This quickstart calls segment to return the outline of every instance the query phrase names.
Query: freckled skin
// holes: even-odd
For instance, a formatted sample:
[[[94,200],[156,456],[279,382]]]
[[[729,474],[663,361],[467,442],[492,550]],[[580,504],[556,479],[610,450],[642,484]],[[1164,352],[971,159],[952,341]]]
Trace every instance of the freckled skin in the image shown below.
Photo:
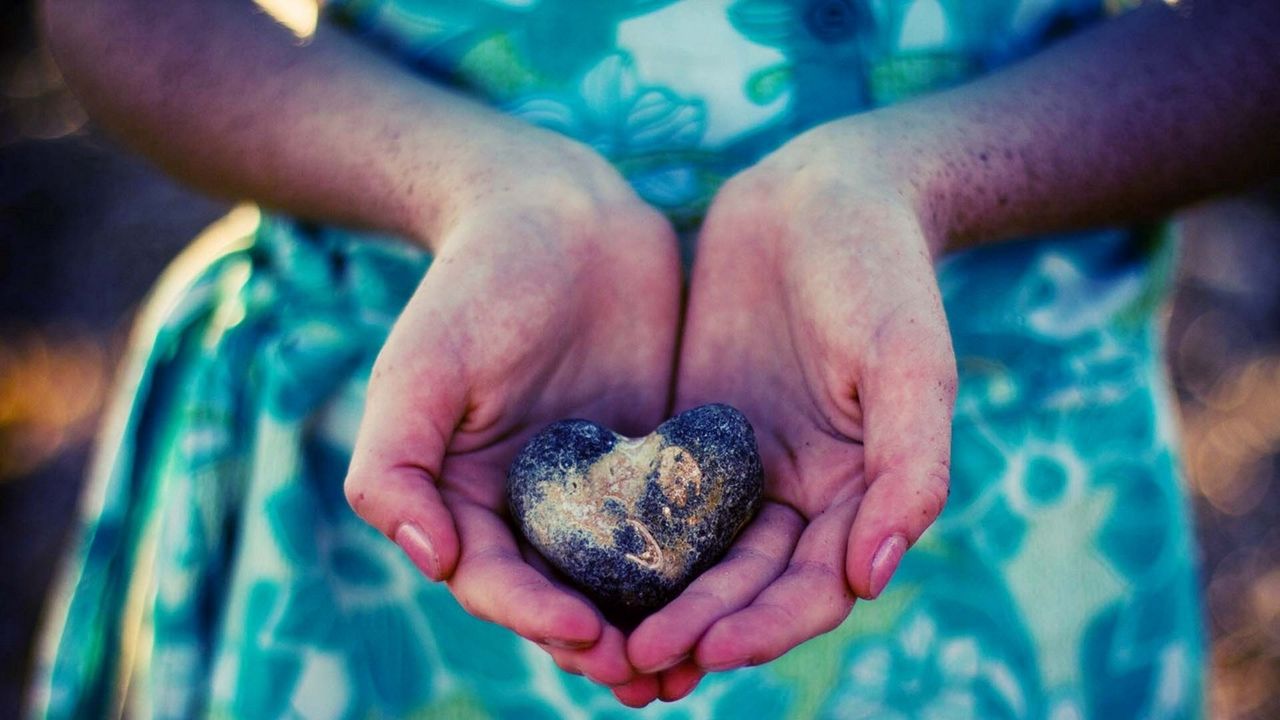
[[[667,603],[722,554],[758,508],[764,481],[753,430],[743,415],[729,406],[712,404],[689,410],[667,421],[642,441],[630,441],[587,420],[565,420],[547,427],[528,442],[512,463],[507,490],[511,510],[526,537],[550,562],[616,617],[636,618]],[[634,468],[627,486],[605,487],[612,474],[597,471],[621,464]]]
[[[934,252],[1036,233],[1152,219],[1192,200],[1275,174],[1280,155],[1275,128],[1280,116],[1280,53],[1274,49],[1280,25],[1280,6],[1268,0],[1184,2],[1177,10],[1155,1],[1082,35],[1069,38],[1010,69],[945,92],[849,121],[869,137],[850,157],[870,155],[910,183],[916,204],[936,235]]]

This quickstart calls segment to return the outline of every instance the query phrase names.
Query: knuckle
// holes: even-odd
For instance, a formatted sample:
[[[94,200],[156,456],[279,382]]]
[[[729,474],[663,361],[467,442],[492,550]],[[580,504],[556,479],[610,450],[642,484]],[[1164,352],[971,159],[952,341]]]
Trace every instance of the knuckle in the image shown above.
[[[556,591],[550,581],[540,576],[523,578],[510,586],[511,596],[527,593],[531,595],[535,595],[547,593],[555,593]]]
[[[351,472],[345,478],[343,488],[346,500],[354,512],[362,518],[367,518],[370,493],[369,482],[364,474],[356,472]]]
[[[939,516],[944,508],[949,497],[949,466],[944,462],[940,462],[925,471],[917,490],[917,494],[922,512],[931,522]]]
[[[719,615],[728,605],[723,597],[718,593],[708,589],[695,587],[690,587],[683,592],[679,599],[682,604],[686,604],[697,610],[699,614]]]
[[[843,587],[845,580],[842,572],[825,563],[811,560],[809,561],[794,561],[785,573],[793,579],[805,582],[810,589],[820,589],[824,592],[831,588]]]
[[[768,615],[773,617],[775,624],[781,627],[793,627],[796,619],[796,609],[790,605],[774,602],[762,602],[757,606],[760,610]]]
[[[722,561],[723,565],[736,565],[742,563],[753,565],[771,566],[775,564],[776,557],[758,548],[747,545],[737,545],[730,548]]]
[[[950,396],[954,396],[958,386],[958,371],[955,356],[948,341],[945,347],[940,348],[929,354],[924,361],[929,370],[929,374],[935,378],[941,388]]]
[[[810,624],[818,634],[830,631],[840,624],[852,608],[854,597],[846,581],[842,568],[838,570],[824,563],[813,561],[795,563],[788,573],[807,582],[807,591]]]

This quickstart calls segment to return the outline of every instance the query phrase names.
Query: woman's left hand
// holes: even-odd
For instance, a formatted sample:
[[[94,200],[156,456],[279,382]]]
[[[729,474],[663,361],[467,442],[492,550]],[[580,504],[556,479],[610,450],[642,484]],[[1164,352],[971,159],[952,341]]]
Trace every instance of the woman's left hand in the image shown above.
[[[635,631],[627,643],[630,660],[641,671],[667,670],[662,696],[667,699],[691,689],[703,672],[763,663],[838,625],[848,614],[856,597],[874,598],[882,591],[902,555],[937,517],[948,495],[950,426],[956,385],[955,362],[933,267],[933,239],[913,203],[909,183],[901,183],[856,125],[841,120],[808,132],[724,185],[703,227],[693,272],[677,381],[677,410],[709,402],[727,402],[743,410],[756,430],[766,474],[764,506],[724,559]]]

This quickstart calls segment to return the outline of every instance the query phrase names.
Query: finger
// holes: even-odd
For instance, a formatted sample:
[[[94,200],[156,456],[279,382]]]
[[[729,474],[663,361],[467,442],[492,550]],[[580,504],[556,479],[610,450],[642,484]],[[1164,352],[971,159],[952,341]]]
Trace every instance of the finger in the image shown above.
[[[610,625],[605,627],[598,641],[588,649],[576,649],[560,647],[543,643],[542,647],[550,654],[560,668],[571,673],[584,676],[598,684],[611,687],[626,684],[635,679],[636,674],[625,656],[626,638],[619,629]]]
[[[344,485],[346,498],[356,514],[398,544],[421,571],[432,580],[444,580],[451,575],[458,560],[459,542],[453,520],[436,485],[448,437],[429,421],[391,423],[390,417],[410,418],[421,415],[421,410],[411,411],[399,402],[382,402],[387,393],[371,383],[365,414]],[[454,420],[442,420],[441,425],[450,427]],[[387,428],[388,424],[397,426],[393,431]]]
[[[504,626],[524,637],[540,644],[582,648],[591,647],[601,638],[602,624],[594,608],[583,599],[558,586],[524,561],[508,526],[490,510],[451,493],[446,496],[458,529],[462,551],[456,570],[449,582],[450,589],[463,607],[472,615]]]
[[[466,410],[465,384],[458,375],[460,364],[438,354],[424,353],[419,348],[443,345],[430,339],[431,327],[403,320],[420,313],[425,294],[421,289],[413,298],[380,351],[367,388],[365,406],[344,487],[349,504],[360,517],[398,544],[426,576],[434,580],[448,579],[458,561],[459,545],[456,528],[437,488],[447,447]]]
[[[859,498],[855,496],[841,501],[813,519],[801,536],[786,571],[774,581],[747,607],[716,622],[699,642],[695,652],[695,662],[704,670],[718,671],[767,662],[780,656],[804,641],[835,628],[846,618],[855,600],[845,580],[843,564],[849,530],[859,506]]]
[[[864,408],[868,490],[851,532],[845,569],[851,586],[861,598],[877,598],[896,569],[903,554],[938,517],[948,497],[951,425],[956,386],[955,363],[944,321],[930,323],[926,318],[895,337],[889,337],[883,361],[869,365],[864,374],[862,402]]]
[[[700,576],[673,601],[640,624],[632,634],[627,644],[628,656],[635,667],[642,672],[658,672],[678,665],[689,657],[702,634],[719,619],[745,607],[771,582],[783,572],[803,528],[803,519],[792,508],[767,501],[757,516],[733,545],[724,559]]]
[[[666,702],[674,702],[688,696],[699,684],[706,673],[691,660],[687,660],[663,672],[659,677],[660,690],[659,698]]]
[[[660,688],[658,678],[653,675],[639,675],[631,681],[611,688],[614,695],[622,704],[632,708],[643,708],[658,698]]]
[[[350,471],[343,486],[349,503],[359,516],[393,540],[425,576],[434,581],[446,579],[453,573],[458,558],[459,544],[452,517],[445,506],[431,476],[420,467],[406,466],[375,472],[364,469]]]

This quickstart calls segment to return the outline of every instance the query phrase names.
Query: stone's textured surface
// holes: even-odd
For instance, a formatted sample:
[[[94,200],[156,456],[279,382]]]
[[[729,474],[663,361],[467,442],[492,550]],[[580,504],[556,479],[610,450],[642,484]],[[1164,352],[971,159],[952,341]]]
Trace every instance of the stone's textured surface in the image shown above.
[[[764,477],[752,427],[741,413],[727,405],[706,405],[679,414],[642,439],[629,439],[586,420],[564,420],[551,425],[532,438],[514,459],[508,478],[508,497],[513,513],[526,537],[549,561],[596,600],[607,611],[633,617],[658,608],[676,596],[697,575],[719,559],[759,505]]]

